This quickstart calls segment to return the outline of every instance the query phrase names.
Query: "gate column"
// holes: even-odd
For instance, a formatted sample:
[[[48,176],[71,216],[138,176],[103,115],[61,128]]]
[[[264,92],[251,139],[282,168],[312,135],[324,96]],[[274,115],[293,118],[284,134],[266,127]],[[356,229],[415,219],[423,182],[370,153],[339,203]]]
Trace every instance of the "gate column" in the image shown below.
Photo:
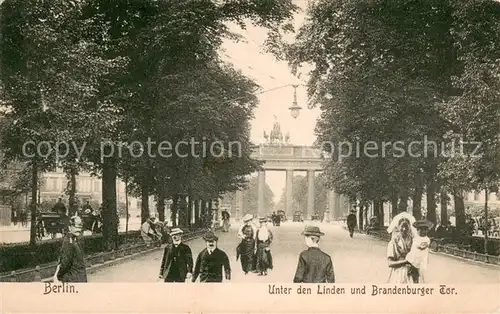
[[[311,219],[311,216],[314,215],[314,202],[315,194],[314,187],[315,171],[313,170],[308,170],[307,175],[308,186],[307,203],[307,214],[306,219]]]
[[[260,217],[264,216],[265,212],[265,203],[264,205],[265,197],[265,171],[259,171],[258,176],[258,216]]]
[[[286,170],[286,177],[285,198],[285,213],[287,217],[291,215],[293,215],[293,206],[292,208],[293,202],[293,193],[292,195],[293,189],[293,170]]]

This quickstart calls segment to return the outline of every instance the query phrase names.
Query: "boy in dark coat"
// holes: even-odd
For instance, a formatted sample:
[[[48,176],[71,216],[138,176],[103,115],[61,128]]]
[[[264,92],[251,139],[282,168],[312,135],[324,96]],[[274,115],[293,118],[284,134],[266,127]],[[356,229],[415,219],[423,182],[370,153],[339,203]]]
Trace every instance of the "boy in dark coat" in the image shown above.
[[[159,279],[164,279],[164,282],[184,282],[191,279],[192,275],[193,263],[192,252],[189,246],[183,243],[181,243],[183,231],[179,228],[175,228],[169,233],[172,239],[172,243],[169,243],[165,248],[160,269]]]
[[[199,253],[196,262],[192,281],[195,282],[199,275],[200,278],[200,282],[222,282],[223,278],[223,271],[224,269],[226,281],[231,279],[231,271],[229,259],[226,253],[216,247],[218,238],[212,231],[208,231],[203,238],[206,242],[206,248]]]
[[[305,242],[308,247],[308,249],[300,253],[298,264],[293,281],[295,283],[335,283],[333,264],[330,256],[322,251],[319,247],[318,244],[320,237],[325,234],[320,231],[319,227],[313,226],[306,226],[304,232],[302,233],[305,237]]]
[[[64,283],[75,282],[87,282],[86,265],[83,252],[79,244],[78,238],[82,235],[82,230],[81,220],[72,220],[69,226],[64,226],[64,236],[62,245],[61,254],[56,275],[57,280]]]

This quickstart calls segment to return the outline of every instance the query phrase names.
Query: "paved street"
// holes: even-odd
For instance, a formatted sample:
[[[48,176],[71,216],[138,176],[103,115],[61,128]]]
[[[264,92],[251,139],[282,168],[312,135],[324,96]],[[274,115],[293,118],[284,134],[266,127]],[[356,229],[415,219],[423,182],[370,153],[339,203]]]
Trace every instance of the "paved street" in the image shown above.
[[[341,225],[327,224],[320,224],[326,235],[321,239],[320,247],[332,256],[335,269],[336,281],[340,283],[385,283],[389,272],[385,258],[387,243],[365,235],[356,234],[353,240],[348,235]],[[223,249],[229,256],[233,270],[233,282],[291,282],[295,271],[298,255],[306,246],[300,233],[303,229],[304,224],[288,222],[279,227],[271,227],[274,234],[274,240],[272,248],[275,269],[266,277],[261,277],[251,273],[245,276],[241,270],[240,263],[236,261],[235,249],[238,242],[236,235],[236,226],[228,233],[219,233],[219,248]],[[437,254],[431,254],[429,268],[429,283],[468,284],[478,283],[485,284],[498,284],[500,280],[498,269],[491,266],[480,265]],[[157,251],[149,254],[97,272],[89,276],[89,282],[156,282],[163,251]],[[204,242],[199,238],[188,243],[193,251],[194,259],[204,247]]]
[[[27,227],[22,227],[21,224],[0,227],[0,243],[14,243],[25,242],[29,241],[30,234],[29,227],[29,221]],[[134,217],[129,218],[129,230],[140,230],[140,218]],[[126,219],[121,217],[119,231],[124,233],[126,224]],[[89,235],[92,233],[89,231],[85,231],[85,235]],[[43,239],[50,239],[50,235],[46,235]],[[61,237],[61,234],[58,234],[57,237]]]

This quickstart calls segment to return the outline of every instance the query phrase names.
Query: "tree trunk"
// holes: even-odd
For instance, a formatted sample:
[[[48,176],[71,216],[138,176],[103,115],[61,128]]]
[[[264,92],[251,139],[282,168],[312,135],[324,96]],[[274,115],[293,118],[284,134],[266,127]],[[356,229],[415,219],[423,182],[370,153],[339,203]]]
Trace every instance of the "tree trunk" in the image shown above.
[[[360,231],[363,230],[363,221],[364,207],[360,205],[359,207],[358,214],[358,227]]]
[[[187,196],[184,196],[183,201],[184,206],[183,207],[183,213],[184,227],[189,227],[189,201]]]
[[[30,230],[30,243],[31,247],[36,245],[36,236],[37,232],[36,227],[37,209],[37,205],[38,179],[38,167],[37,163],[33,160],[32,167],[32,171],[31,194],[31,198],[30,211],[31,215]]]
[[[157,197],[157,205],[158,217],[160,221],[164,222],[165,220],[165,212],[166,196],[162,193],[160,193]]]
[[[200,221],[200,205],[201,201],[197,198],[196,197],[195,206],[194,214],[195,216],[195,227],[198,228],[199,228],[201,224]]]
[[[454,199],[454,203],[456,220],[456,227],[459,235],[460,233],[461,235],[461,231],[465,229],[466,225],[465,207],[464,202],[463,196],[461,191],[454,191],[453,195]]]
[[[207,218],[207,223],[206,227],[209,227],[209,229],[212,225],[213,216],[212,211],[212,200],[209,200],[207,203],[207,208],[206,212]]]
[[[408,200],[409,198],[408,193],[405,192],[400,196],[399,201],[398,208],[398,212],[406,212],[408,208]]]
[[[368,214],[369,206],[367,205],[363,208],[365,208],[364,211],[365,222],[365,226],[368,226],[369,225],[369,221]]]
[[[373,202],[374,213],[377,217],[377,219],[380,225],[380,226],[384,226],[384,214],[383,201],[377,200]]]
[[[489,222],[488,211],[488,204],[489,190],[487,187],[485,190],[485,198],[484,213],[486,224],[486,228],[484,234],[484,252],[485,254],[489,254],[488,249],[488,239],[489,225],[488,220]]]
[[[128,178],[126,178],[125,181],[125,190],[126,214],[126,220],[125,233],[128,234],[129,220],[129,208],[128,191]]]
[[[427,215],[426,219],[430,221],[431,221],[435,226],[437,221],[436,212],[436,195],[437,187],[435,183],[430,181],[427,185],[426,195],[427,205]]]
[[[70,217],[74,215],[75,214],[77,210],[76,195],[76,177],[77,175],[75,170],[71,168],[70,173],[70,179],[69,200],[69,215]]]
[[[442,190],[440,194],[440,201],[441,207],[440,216],[440,220],[441,224],[444,224],[448,222],[448,208],[447,208],[449,200],[450,200],[448,195],[447,192]]]
[[[105,160],[103,167],[102,178],[102,201],[103,199],[102,208],[103,230],[103,236],[106,247],[109,251],[118,248],[118,220],[116,196],[116,185],[117,173],[116,166],[113,161]]]
[[[194,221],[194,216],[193,209],[195,205],[196,201],[196,198],[192,196],[190,196],[189,199],[189,226],[190,228],[194,226],[193,219]]]
[[[397,195],[393,195],[393,197],[391,197],[391,214],[392,218],[398,214],[399,213],[398,208],[398,199]]]
[[[141,224],[142,224],[148,220],[150,216],[149,205],[149,188],[146,186],[142,186],[141,189]]]
[[[414,190],[414,192],[412,198],[412,213],[414,217],[418,220],[421,219],[422,215],[422,210],[421,205],[422,201],[423,189],[418,183]]]
[[[177,214],[178,210],[179,198],[178,194],[175,194],[172,199],[171,214],[172,225],[173,227],[177,227]]]
[[[207,214],[206,216],[207,206],[207,202],[204,200],[201,201],[200,210],[200,227],[203,228],[206,226]]]
[[[180,194],[179,199],[177,211],[178,215],[178,227],[183,228],[181,227],[185,227],[185,198],[182,194],[181,196]]]

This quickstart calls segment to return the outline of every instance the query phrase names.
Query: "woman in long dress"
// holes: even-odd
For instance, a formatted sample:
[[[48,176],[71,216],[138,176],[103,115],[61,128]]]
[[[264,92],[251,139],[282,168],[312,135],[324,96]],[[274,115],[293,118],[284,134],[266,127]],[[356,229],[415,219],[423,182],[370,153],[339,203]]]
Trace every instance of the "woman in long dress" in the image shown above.
[[[273,268],[272,262],[272,258],[270,250],[270,245],[273,239],[273,235],[271,231],[267,227],[267,218],[260,218],[261,227],[257,230],[256,241],[257,248],[256,251],[256,268],[260,276],[264,276],[267,275],[268,270]]]
[[[406,255],[410,252],[412,245],[412,241],[413,237],[410,220],[405,217],[394,217],[399,219],[392,230],[392,236],[387,248],[387,254],[388,264],[390,268],[388,283],[399,284],[409,284],[414,283],[412,278],[409,273],[410,269],[410,265],[406,259]]]
[[[237,257],[240,257],[242,269],[245,274],[249,272],[254,270],[255,250],[255,239],[256,231],[254,226],[251,222],[254,216],[248,214],[243,217],[244,225],[241,226],[238,233],[238,237],[242,240],[241,241],[237,248]]]

